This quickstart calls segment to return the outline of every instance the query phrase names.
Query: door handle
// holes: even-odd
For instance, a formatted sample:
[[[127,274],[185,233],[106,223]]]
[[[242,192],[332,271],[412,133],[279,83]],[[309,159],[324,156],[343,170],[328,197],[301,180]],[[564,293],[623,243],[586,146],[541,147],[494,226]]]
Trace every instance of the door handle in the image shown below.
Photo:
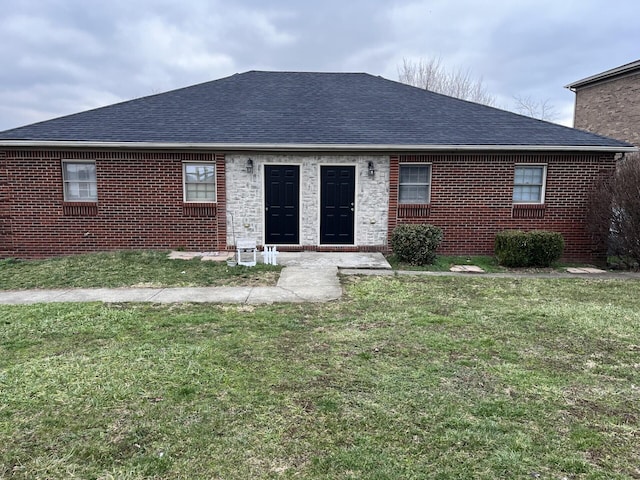
[[[269,206],[266,206],[265,209],[265,211],[268,211],[269,210]]]

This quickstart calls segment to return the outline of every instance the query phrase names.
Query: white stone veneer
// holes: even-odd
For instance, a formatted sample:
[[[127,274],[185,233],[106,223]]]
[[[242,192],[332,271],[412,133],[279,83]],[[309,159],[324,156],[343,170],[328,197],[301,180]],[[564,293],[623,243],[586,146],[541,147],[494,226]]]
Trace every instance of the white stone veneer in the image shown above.
[[[300,246],[319,246],[320,221],[319,217],[320,189],[319,181],[320,173],[320,166],[335,164],[354,165],[356,169],[355,246],[386,246],[387,237],[389,182],[389,157],[384,155],[323,155],[227,154],[226,159],[226,190],[228,231],[227,243],[231,245],[239,238],[246,237],[255,238],[259,244],[264,244],[264,164],[287,164],[300,166]],[[246,173],[247,158],[253,159],[253,174]],[[368,161],[373,162],[375,169],[375,177],[368,176]]]

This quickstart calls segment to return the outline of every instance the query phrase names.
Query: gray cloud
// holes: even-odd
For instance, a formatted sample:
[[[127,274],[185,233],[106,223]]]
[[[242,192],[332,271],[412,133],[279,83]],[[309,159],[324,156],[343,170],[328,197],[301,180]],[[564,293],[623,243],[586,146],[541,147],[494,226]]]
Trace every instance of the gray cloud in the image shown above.
[[[637,59],[640,36],[631,19],[639,17],[640,5],[634,0],[619,0],[613,5],[603,0],[537,0],[451,1],[369,0],[302,2],[295,0],[258,1],[162,0],[25,0],[4,5],[0,25],[4,40],[0,45],[0,130],[120,101],[223,77],[234,73],[254,69],[330,71],[363,71],[395,79],[401,59],[439,56],[447,66],[467,68],[482,79],[504,108],[512,108],[515,94],[550,100],[566,124],[570,122],[574,95],[561,87],[567,83]]]

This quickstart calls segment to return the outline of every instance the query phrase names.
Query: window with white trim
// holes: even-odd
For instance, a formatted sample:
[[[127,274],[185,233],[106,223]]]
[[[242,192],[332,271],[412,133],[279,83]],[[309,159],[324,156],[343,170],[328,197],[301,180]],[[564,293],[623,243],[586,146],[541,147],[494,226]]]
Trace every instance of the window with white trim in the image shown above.
[[[398,200],[400,204],[428,204],[430,200],[431,168],[431,164],[399,164],[399,196]]]
[[[64,200],[71,202],[97,202],[97,196],[96,169],[95,161],[63,161],[62,166],[64,190]]]
[[[542,165],[516,165],[514,173],[513,204],[540,204],[544,203],[545,184],[546,176],[546,166]]]
[[[184,199],[185,202],[216,202],[215,164],[211,163],[183,163]]]

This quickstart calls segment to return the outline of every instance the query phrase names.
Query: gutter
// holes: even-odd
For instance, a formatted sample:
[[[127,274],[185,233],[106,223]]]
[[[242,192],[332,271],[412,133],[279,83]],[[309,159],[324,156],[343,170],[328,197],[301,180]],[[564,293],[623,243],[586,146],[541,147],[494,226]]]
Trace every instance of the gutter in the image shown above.
[[[219,143],[159,142],[112,142],[90,141],[41,141],[19,140],[0,140],[0,147],[13,148],[36,148],[71,149],[84,148],[107,149],[131,149],[221,151],[256,151],[327,152],[424,152],[461,151],[465,152],[514,151],[545,152],[589,152],[630,153],[637,152],[638,148],[634,146],[544,145],[461,145],[431,144],[426,145],[388,144],[245,144]]]

